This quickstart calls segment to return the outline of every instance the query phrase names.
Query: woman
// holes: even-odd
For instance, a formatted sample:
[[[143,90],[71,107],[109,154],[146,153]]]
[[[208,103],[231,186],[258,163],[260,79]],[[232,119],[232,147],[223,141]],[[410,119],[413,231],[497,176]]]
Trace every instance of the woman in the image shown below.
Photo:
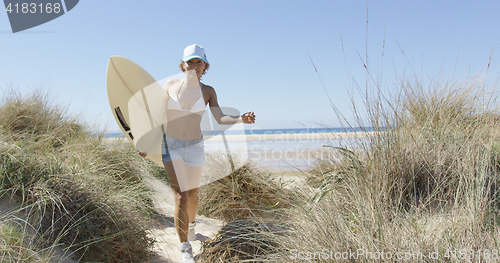
[[[206,72],[209,67],[204,48],[195,44],[185,48],[183,59],[179,67],[186,75],[186,79],[170,79],[166,84],[164,89],[169,97],[167,113],[168,122],[162,146],[162,154],[165,170],[173,191],[175,202],[174,221],[181,244],[179,248],[182,255],[182,262],[194,262],[192,251],[188,238],[193,242],[194,232],[194,222],[198,207],[198,189],[205,159],[203,138],[200,126],[202,116],[208,103],[215,120],[220,124],[232,124],[241,123],[254,124],[255,116],[253,112],[246,113],[241,116],[233,116],[225,115],[219,107],[215,90],[211,87],[200,82],[201,78]]]

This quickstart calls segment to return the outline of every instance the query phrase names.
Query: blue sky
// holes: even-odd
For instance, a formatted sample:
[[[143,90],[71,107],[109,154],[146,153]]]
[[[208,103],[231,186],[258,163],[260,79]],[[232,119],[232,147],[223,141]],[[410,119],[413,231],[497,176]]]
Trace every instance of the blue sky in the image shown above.
[[[10,86],[25,93],[37,87],[44,87],[59,105],[67,105],[71,113],[80,116],[86,121],[113,130],[118,130],[108,105],[105,84],[106,65],[110,56],[121,55],[134,60],[158,80],[179,73],[178,64],[185,46],[195,43],[205,47],[211,68],[202,81],[216,88],[220,105],[235,108],[242,112],[254,111],[257,116],[256,128],[285,128],[331,126],[336,127],[340,125],[324,89],[311,63],[312,58],[333,104],[351,121],[350,94],[354,94],[356,103],[361,106],[362,102],[353,86],[353,80],[364,88],[365,74],[362,62],[368,54],[372,74],[382,76],[383,89],[394,90],[395,75],[414,70],[424,79],[442,72],[445,78],[453,76],[464,78],[483,70],[492,54],[491,66],[488,72],[492,80],[496,80],[499,72],[498,50],[493,52],[500,45],[499,19],[500,1],[390,1],[250,0],[186,1],[154,0],[142,1],[120,0],[81,0],[75,8],[63,16],[37,27],[18,33],[12,34],[6,12],[0,11],[0,91],[5,95]]]

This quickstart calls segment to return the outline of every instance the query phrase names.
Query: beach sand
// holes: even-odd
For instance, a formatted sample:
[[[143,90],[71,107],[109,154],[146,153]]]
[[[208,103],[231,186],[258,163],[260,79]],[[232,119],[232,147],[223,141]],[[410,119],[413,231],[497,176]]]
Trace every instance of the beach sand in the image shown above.
[[[370,136],[375,132],[345,132],[343,133],[295,133],[261,134],[221,135],[213,136],[205,135],[206,148],[207,154],[211,151],[210,146],[217,145],[216,149],[220,151],[225,151],[224,140],[230,145],[241,145],[246,142],[247,143],[246,150],[244,154],[248,155],[248,159],[260,167],[273,171],[280,172],[300,170],[307,170],[313,165],[316,158],[321,158],[322,154],[332,149],[322,148],[318,143],[332,140],[341,139],[347,141],[354,138],[358,138]],[[124,138],[108,138],[108,143],[119,142],[129,142]],[[307,147],[310,143],[311,147]],[[279,146],[279,149],[274,148]]]
[[[172,191],[170,187],[162,181],[152,177],[146,177],[145,179],[154,191],[153,199],[155,210],[163,216],[163,217],[156,221],[150,230],[150,236],[156,239],[156,241],[153,252],[156,254],[155,259],[151,263],[175,263],[180,262],[180,253],[177,249],[180,243],[174,224],[174,199]],[[197,237],[208,238],[214,237],[224,224],[222,221],[205,217],[201,215],[197,215],[196,219],[196,233]],[[202,242],[198,240],[190,242],[193,248],[194,255],[198,255],[201,251]]]
[[[369,136],[374,134],[374,132],[340,132],[336,133],[295,133],[261,134],[252,134],[230,135],[225,135],[224,137],[220,135],[214,136],[208,135],[204,135],[204,140],[223,140],[225,136],[225,140],[247,140],[251,141],[260,140],[267,141],[283,139],[284,140],[304,139],[327,138],[341,138],[364,137]],[[126,138],[122,137],[120,138],[106,138],[106,141],[110,143],[117,142],[129,142]]]
[[[360,137],[364,137],[368,135],[372,134],[372,132],[340,132],[336,133],[287,133],[265,134],[252,134],[230,135],[225,135],[227,140],[247,140],[251,141],[260,140],[266,141],[277,140],[283,139],[281,140],[307,139],[328,138],[341,138]],[[210,139],[223,140],[223,136],[213,136],[206,135],[203,137],[207,140]]]

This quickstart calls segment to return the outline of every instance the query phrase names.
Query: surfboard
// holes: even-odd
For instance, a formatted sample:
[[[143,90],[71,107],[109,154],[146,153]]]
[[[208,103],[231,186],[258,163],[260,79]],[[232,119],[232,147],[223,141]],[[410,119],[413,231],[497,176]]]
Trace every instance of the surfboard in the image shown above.
[[[146,157],[158,165],[163,167],[161,152],[162,137],[167,126],[167,116],[168,96],[163,88],[170,78],[189,78],[184,74],[179,74],[157,81],[144,69],[136,63],[129,59],[121,56],[112,56],[108,62],[106,80],[107,93],[110,107],[116,122],[127,139],[138,151],[148,153]],[[208,154],[216,155],[222,159],[223,163],[217,162],[219,171],[214,175],[202,177],[201,185],[207,184],[229,175],[244,165],[248,159],[248,150],[245,135],[245,129],[243,123],[231,125],[218,125],[209,110],[205,110],[200,126],[204,134],[205,150]],[[226,114],[240,116],[239,111],[232,108],[222,108]],[[236,139],[226,138],[225,132],[234,135],[241,135]],[[239,157],[237,161],[231,157],[235,154]]]
[[[116,121],[121,130],[130,143],[134,145],[137,150],[148,153],[146,157],[158,165],[163,167],[161,155],[161,143],[163,132],[166,128],[167,118],[166,113],[168,98],[161,85],[144,69],[136,63],[129,59],[121,56],[111,56],[108,62],[106,76],[106,86],[109,103],[111,110]]]

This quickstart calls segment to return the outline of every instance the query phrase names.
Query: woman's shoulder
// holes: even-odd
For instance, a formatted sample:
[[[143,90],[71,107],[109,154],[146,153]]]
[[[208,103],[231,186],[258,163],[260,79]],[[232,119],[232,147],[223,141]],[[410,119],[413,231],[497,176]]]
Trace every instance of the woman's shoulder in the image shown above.
[[[215,92],[215,90],[212,86],[208,85],[205,84],[200,82],[202,89],[202,90],[206,91],[205,90],[208,92]]]

